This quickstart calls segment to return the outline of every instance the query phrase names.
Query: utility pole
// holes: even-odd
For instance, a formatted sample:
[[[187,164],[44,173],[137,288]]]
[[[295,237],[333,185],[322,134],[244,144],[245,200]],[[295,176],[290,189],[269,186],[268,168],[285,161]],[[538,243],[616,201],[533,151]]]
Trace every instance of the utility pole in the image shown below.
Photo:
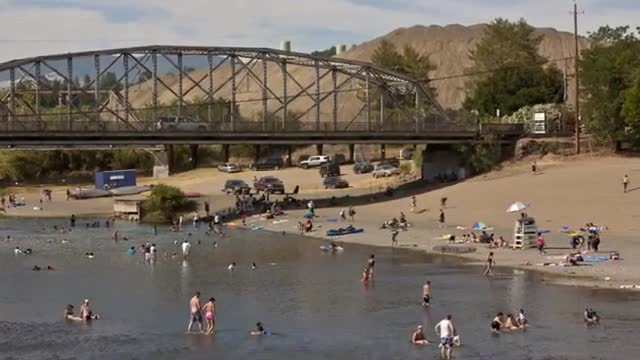
[[[580,153],[580,128],[581,130],[580,121],[580,92],[579,69],[579,49],[578,26],[578,10],[577,3],[578,2],[574,1],[574,7],[573,11],[574,21],[574,34],[575,52],[574,61],[575,83],[575,153],[578,154]]]

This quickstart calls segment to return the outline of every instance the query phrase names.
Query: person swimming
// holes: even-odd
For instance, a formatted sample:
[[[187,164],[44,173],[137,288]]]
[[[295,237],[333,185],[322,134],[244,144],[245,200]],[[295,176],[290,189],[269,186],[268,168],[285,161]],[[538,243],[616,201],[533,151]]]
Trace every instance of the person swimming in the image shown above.
[[[250,332],[251,335],[256,336],[262,336],[269,335],[271,334],[267,331],[265,329],[262,323],[261,322],[257,322],[256,325],[256,329]]]
[[[88,259],[92,259],[94,258],[94,254],[92,252],[90,253],[85,253],[85,255]]]
[[[233,262],[228,266],[228,270],[232,271],[235,270],[236,266],[236,264],[237,263]]]
[[[418,326],[416,330],[413,334],[411,339],[411,343],[419,345],[424,345],[429,344],[429,342],[424,334],[422,325],[418,325]]]
[[[519,327],[523,328],[528,327],[528,321],[526,317],[523,309],[520,309],[519,313],[516,319],[516,322]]]
[[[75,316],[73,309],[74,309],[74,306],[70,304],[68,304],[65,309],[64,314],[64,320],[79,321],[83,321],[83,319],[81,317]]]
[[[584,312],[584,321],[588,324],[593,324],[599,322],[600,318],[594,310],[590,308],[586,308]]]
[[[252,270],[256,270],[257,267],[255,262],[252,262],[251,269]]]
[[[491,329],[492,333],[496,334],[500,332],[501,328],[504,326],[502,320],[503,316],[504,316],[502,312],[498,312],[500,313],[497,313],[495,318],[492,320],[491,325]]]
[[[80,316],[83,320],[87,321],[99,319],[99,315],[94,313],[90,307],[88,298],[87,300],[86,298],[80,308]]]
[[[132,256],[136,254],[136,250],[135,246],[131,246],[128,250],[128,254]]]

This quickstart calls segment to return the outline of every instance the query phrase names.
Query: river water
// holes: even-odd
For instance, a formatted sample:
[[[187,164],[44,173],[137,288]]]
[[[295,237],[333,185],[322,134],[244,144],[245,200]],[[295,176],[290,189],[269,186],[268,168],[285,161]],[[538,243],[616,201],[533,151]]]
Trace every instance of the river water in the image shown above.
[[[130,240],[113,243],[110,229],[85,229],[83,224],[67,235],[52,233],[51,227],[62,220],[0,220],[0,237],[13,236],[14,242],[0,241],[0,359],[269,359],[437,359],[437,346],[415,347],[408,342],[415,325],[424,323],[428,338],[435,339],[433,325],[450,312],[465,344],[454,353],[457,359],[633,359],[640,353],[640,296],[634,294],[546,285],[533,273],[501,269],[493,279],[481,278],[479,269],[461,266],[457,260],[429,256],[415,252],[345,244],[345,252],[333,255],[320,251],[321,240],[257,231],[233,230],[214,247],[214,238],[194,230],[192,253],[188,263],[162,255],[179,251],[179,243],[187,232],[171,233],[162,227],[154,241],[160,250],[155,264],[146,263],[141,255],[129,256],[125,249],[152,239],[152,228],[125,223],[117,224],[119,232]],[[194,290],[201,290],[204,299],[215,296],[218,308],[218,330],[214,336],[185,334],[188,318],[188,299]],[[517,313],[519,307],[526,309],[532,327],[526,332],[506,333],[498,337],[490,335],[489,322],[497,311]],[[93,309],[103,317],[89,325],[64,323],[61,316],[67,302],[78,306],[85,297],[91,299]],[[376,253],[376,281],[365,288],[358,280],[369,253]],[[581,320],[584,306],[594,307],[604,319],[599,326],[586,327]],[[420,306],[422,282],[430,279],[433,289],[432,309],[426,310]],[[248,335],[256,321],[262,321],[275,336],[254,337]],[[33,255],[13,256],[13,247],[33,248]],[[31,271],[32,266],[54,266],[56,271]],[[235,273],[225,269],[233,260],[239,265]],[[94,252],[95,259],[86,259],[85,252]],[[248,266],[253,261],[259,266],[254,272]]]

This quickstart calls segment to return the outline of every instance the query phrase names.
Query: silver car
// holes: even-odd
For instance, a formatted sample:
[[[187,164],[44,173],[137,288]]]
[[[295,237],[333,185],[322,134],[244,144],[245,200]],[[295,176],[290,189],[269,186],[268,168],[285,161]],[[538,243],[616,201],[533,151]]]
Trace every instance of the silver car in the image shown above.
[[[393,176],[395,175],[399,175],[400,173],[399,169],[390,165],[379,165],[372,173],[373,177],[375,178]]]
[[[225,163],[218,166],[217,169],[222,172],[233,173],[242,171],[241,167],[238,164],[234,163]]]

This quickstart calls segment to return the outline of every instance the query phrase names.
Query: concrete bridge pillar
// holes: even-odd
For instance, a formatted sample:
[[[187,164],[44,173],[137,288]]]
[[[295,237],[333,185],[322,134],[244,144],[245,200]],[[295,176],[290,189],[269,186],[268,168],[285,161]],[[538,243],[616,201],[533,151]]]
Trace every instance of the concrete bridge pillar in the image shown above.
[[[190,145],[191,159],[191,168],[193,169],[197,168],[199,161],[198,154],[198,150],[199,146],[196,144],[192,144]]]
[[[165,145],[165,147],[167,162],[168,172],[170,175],[173,174],[173,170],[175,169],[175,160],[174,149],[173,145]]]
[[[386,146],[385,144],[381,144],[380,147],[380,158],[381,160],[385,160],[386,158]]]
[[[260,158],[260,144],[256,144],[254,147],[255,150],[254,155],[254,162],[258,162]]]
[[[287,149],[286,165],[287,167],[291,167],[292,165],[292,147],[291,145],[287,145],[286,149]]]
[[[223,154],[224,162],[229,162],[230,156],[230,146],[229,144],[225,144],[223,145],[222,146],[223,150]]]
[[[349,159],[348,157],[349,162],[353,163],[354,162],[355,152],[355,145],[353,144],[349,144]]]
[[[317,144],[316,147],[317,151],[317,155],[323,155],[323,144]]]

